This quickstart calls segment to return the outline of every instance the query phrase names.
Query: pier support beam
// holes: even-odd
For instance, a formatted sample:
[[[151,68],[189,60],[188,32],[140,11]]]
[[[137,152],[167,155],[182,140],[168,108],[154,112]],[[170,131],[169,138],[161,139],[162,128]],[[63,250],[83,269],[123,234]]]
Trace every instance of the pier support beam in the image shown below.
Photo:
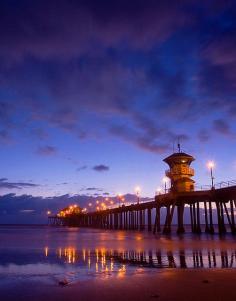
[[[212,203],[213,202],[209,201],[209,223],[210,221],[209,232],[210,234],[214,234],[213,218],[212,211]]]
[[[231,216],[232,226],[233,230],[232,231],[233,234],[236,234],[235,220],[234,211],[233,200],[230,200],[230,208]]]
[[[178,223],[178,227],[177,232],[178,234],[185,233],[184,224],[184,202],[183,204],[179,204],[177,207],[177,213]]]
[[[205,200],[204,203],[204,207],[205,221],[205,232],[208,233],[210,232],[210,229],[208,221],[208,215],[207,204]]]
[[[200,214],[200,204],[201,203],[197,202],[197,224],[196,231],[199,235],[201,233],[201,229]]]
[[[149,207],[148,212],[148,230],[149,232],[152,231],[152,219],[151,214],[151,210]]]

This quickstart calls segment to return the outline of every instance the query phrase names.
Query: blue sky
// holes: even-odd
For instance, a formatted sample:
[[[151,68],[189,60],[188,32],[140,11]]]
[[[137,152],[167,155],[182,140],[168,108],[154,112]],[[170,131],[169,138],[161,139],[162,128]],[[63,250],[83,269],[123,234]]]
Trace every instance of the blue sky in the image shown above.
[[[72,195],[84,193],[88,187],[95,187],[112,195],[119,193],[133,193],[136,185],[142,187],[142,195],[152,197],[161,183],[166,167],[162,159],[171,153],[179,137],[183,150],[193,155],[196,159],[192,166],[196,169],[196,183],[209,185],[210,179],[206,164],[208,160],[216,160],[215,174],[216,182],[235,179],[236,161],[235,149],[236,135],[236,101],[235,96],[236,80],[235,29],[236,9],[234,1],[173,1],[169,4],[165,1],[63,1],[1,1],[0,18],[0,92],[1,194],[14,193],[18,195],[26,194],[34,196],[50,197],[68,194]]]

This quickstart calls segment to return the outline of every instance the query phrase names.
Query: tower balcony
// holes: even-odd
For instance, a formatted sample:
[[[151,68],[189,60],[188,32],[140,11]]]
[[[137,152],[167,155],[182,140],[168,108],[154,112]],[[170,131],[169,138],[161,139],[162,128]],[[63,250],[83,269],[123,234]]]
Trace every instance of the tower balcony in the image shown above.
[[[187,176],[191,177],[195,175],[194,169],[190,167],[177,167],[177,166],[173,168],[165,171],[166,176],[170,178],[172,178],[174,176]]]

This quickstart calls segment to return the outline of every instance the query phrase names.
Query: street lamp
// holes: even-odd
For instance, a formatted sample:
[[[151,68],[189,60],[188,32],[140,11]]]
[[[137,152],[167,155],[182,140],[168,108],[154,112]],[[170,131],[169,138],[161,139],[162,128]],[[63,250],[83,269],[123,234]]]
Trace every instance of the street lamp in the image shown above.
[[[213,161],[209,161],[207,164],[208,169],[210,170],[211,182],[211,186],[212,190],[214,187],[214,183],[213,170],[214,166],[215,168],[215,163]]]
[[[118,195],[119,207],[121,207],[121,204],[122,194],[119,193]]]
[[[166,177],[163,178],[164,187],[165,195],[167,192],[167,183],[169,179]]]
[[[140,202],[140,192],[141,190],[139,186],[138,185],[135,189],[135,190],[137,197],[137,204],[141,203]]]
[[[160,195],[161,193],[161,188],[159,186],[156,191],[156,195]]]

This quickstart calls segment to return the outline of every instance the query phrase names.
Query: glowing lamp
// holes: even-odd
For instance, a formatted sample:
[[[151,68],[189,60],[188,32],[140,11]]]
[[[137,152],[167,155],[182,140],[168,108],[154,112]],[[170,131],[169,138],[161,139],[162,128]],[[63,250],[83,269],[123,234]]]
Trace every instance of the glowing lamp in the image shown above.
[[[207,166],[209,169],[213,169],[215,167],[215,163],[213,161],[209,161],[207,164]]]

